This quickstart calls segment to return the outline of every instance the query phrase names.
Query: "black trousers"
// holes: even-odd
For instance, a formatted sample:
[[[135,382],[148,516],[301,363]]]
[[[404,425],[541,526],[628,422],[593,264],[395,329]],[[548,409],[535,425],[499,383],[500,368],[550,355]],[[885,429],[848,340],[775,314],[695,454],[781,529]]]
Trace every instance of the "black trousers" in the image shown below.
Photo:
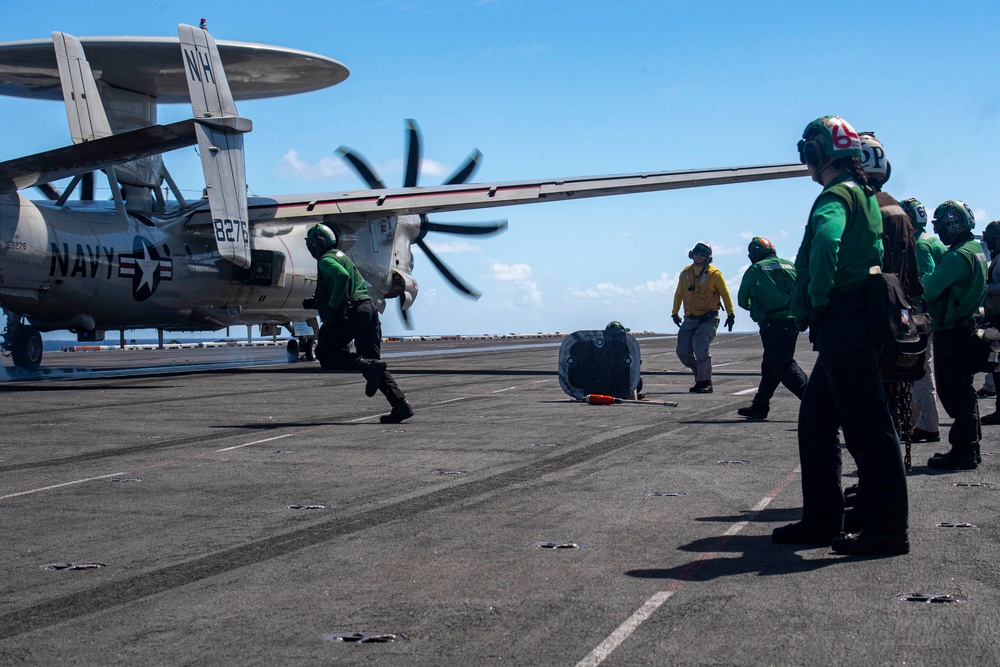
[[[802,397],[798,422],[798,443],[802,472],[803,522],[823,529],[840,530],[843,524],[844,500],[841,477],[842,465],[838,428],[843,430],[846,447],[857,463],[859,479],[864,498],[863,509],[866,528],[895,533],[908,530],[908,503],[905,471],[898,439],[884,393],[875,349],[866,334],[864,302],[859,290],[835,298],[814,328],[815,345],[819,355]]]
[[[949,431],[949,444],[953,446],[972,446],[980,442],[981,435],[977,399],[973,386],[974,374],[966,370],[964,355],[973,329],[968,325],[933,333],[935,382],[938,396],[947,413],[953,420],[953,424]]]
[[[761,378],[756,395],[752,402],[755,408],[768,409],[769,402],[778,386],[782,384],[797,397],[801,398],[807,381],[806,375],[794,359],[794,355],[798,334],[798,329],[794,319],[774,319],[764,321],[760,327],[760,334],[763,347],[763,356],[761,366]]]
[[[360,371],[359,359],[379,360],[382,334],[378,310],[370,299],[353,308],[349,308],[346,315],[343,319],[323,323],[320,329],[316,352],[316,356],[324,370],[351,371]],[[405,398],[391,374],[387,370],[383,375],[379,389],[393,407]],[[348,346],[353,340],[356,352],[350,352]]]

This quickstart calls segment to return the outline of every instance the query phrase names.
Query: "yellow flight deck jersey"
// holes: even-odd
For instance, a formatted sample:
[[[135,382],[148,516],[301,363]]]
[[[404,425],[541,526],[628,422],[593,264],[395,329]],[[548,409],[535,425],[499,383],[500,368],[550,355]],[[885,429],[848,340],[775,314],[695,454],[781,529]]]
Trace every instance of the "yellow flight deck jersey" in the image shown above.
[[[684,268],[680,275],[674,298],[672,314],[678,314],[681,303],[683,302],[685,316],[700,316],[711,311],[719,311],[720,297],[728,313],[734,312],[730,294],[721,271],[713,265],[709,264],[700,269],[693,264]]]

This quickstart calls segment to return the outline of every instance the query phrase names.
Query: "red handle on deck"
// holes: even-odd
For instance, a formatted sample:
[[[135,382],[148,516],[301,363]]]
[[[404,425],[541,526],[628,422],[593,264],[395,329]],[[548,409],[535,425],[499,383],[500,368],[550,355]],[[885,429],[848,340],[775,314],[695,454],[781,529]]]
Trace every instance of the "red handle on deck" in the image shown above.
[[[610,396],[595,394],[590,394],[585,397],[586,402],[592,405],[607,405],[614,404],[621,400]]]

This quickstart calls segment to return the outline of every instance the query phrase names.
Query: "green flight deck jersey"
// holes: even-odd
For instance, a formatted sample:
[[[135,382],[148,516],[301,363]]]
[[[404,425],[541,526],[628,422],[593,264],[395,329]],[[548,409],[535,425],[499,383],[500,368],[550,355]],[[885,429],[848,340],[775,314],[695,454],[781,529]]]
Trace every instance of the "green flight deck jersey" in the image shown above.
[[[345,317],[348,304],[371,299],[368,294],[366,281],[349,257],[341,251],[335,249],[324,254],[318,261],[317,287],[315,295],[316,305],[324,322]]]
[[[772,256],[752,264],[744,273],[740,286],[737,300],[740,307],[749,311],[753,322],[761,323],[770,319],[788,319],[793,318],[790,307],[790,295],[796,279],[795,266],[788,260]]]
[[[979,242],[971,238],[965,241],[952,245],[941,258],[933,272],[923,277],[924,297],[928,303],[928,313],[932,319],[932,331],[943,331],[965,324],[973,324],[974,315],[980,307],[986,294],[987,274],[987,264],[985,255]]]
[[[826,185],[812,207],[804,236],[795,261],[797,277],[792,299],[792,312],[800,328],[804,330],[807,324],[810,309],[824,309],[833,297],[860,288],[867,279],[873,266],[881,267],[883,254],[881,213],[875,197],[867,195],[848,172],[836,177]]]
[[[937,263],[947,251],[947,247],[936,237],[928,234],[922,230],[916,241],[915,252],[918,269],[921,279],[928,274],[934,271]]]

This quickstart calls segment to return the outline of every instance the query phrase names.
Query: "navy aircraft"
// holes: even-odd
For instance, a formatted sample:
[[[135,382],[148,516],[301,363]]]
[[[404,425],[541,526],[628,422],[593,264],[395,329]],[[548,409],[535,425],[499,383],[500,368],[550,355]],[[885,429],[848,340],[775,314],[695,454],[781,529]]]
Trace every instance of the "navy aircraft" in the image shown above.
[[[502,231],[507,222],[476,225],[440,224],[427,219],[432,213],[802,176],[806,167],[794,164],[510,182],[468,183],[482,156],[475,150],[442,186],[417,187],[421,135],[411,120],[403,187],[390,189],[358,153],[342,147],[340,154],[364,180],[369,189],[266,197],[247,197],[243,140],[253,123],[237,113],[236,101],[307,92],[338,84],[350,74],[342,64],[324,56],[286,48],[215,40],[202,26],[178,25],[178,38],[81,38],[55,31],[51,39],[0,44],[0,94],[65,101],[73,145],[0,163],[0,305],[8,318],[0,347],[18,369],[37,370],[42,360],[42,331],[70,330],[82,341],[103,340],[106,331],[145,328],[185,331],[215,330],[234,325],[259,325],[263,336],[289,331],[289,358],[311,358],[318,329],[315,312],[302,309],[302,300],[315,292],[316,264],[303,243],[309,225],[327,224],[361,271],[381,311],[389,299],[398,299],[404,320],[417,295],[411,248],[415,243],[455,288],[477,297],[423,242],[427,233],[486,234]],[[205,196],[197,201],[186,201],[163,163],[164,152],[197,145],[205,178]],[[157,104],[191,101],[193,118],[166,125],[156,124]],[[93,200],[93,175],[101,171],[108,180],[113,201]],[[40,188],[49,199],[32,202],[19,193],[26,188]],[[60,193],[50,183],[69,178],[69,185]]]

